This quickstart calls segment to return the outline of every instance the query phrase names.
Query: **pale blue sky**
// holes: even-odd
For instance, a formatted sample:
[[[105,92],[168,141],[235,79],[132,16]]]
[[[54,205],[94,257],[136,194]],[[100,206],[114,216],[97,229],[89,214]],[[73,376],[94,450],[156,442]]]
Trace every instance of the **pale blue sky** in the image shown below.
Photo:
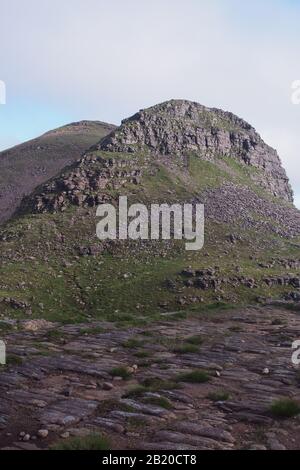
[[[300,107],[291,103],[291,83],[300,78],[299,46],[300,42],[300,0],[253,0],[249,2],[238,0],[125,0],[25,0],[1,0],[0,57],[0,79],[7,83],[7,105],[0,105],[0,149],[5,148],[38,135],[50,129],[74,120],[95,119],[116,123],[140,109],[171,98],[192,99],[208,106],[220,107],[231,111],[248,120],[279,153],[293,185],[298,207],[300,207],[300,145],[299,141]]]

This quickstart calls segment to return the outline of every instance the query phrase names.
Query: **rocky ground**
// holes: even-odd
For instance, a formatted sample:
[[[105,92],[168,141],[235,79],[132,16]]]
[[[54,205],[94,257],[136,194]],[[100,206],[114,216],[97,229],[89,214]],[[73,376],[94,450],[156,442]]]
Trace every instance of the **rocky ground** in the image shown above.
[[[179,319],[177,315],[164,313],[159,322],[143,327],[122,328],[117,324],[102,322],[61,326],[37,320],[28,320],[5,334],[8,352],[8,365],[0,369],[0,449],[46,449],[58,441],[66,442],[69,436],[85,436],[95,432],[108,436],[112,449],[300,449],[300,415],[281,420],[271,412],[271,405],[281,398],[296,400],[300,397],[299,372],[291,362],[292,344],[300,335],[300,314],[277,307],[262,307],[219,312]]]

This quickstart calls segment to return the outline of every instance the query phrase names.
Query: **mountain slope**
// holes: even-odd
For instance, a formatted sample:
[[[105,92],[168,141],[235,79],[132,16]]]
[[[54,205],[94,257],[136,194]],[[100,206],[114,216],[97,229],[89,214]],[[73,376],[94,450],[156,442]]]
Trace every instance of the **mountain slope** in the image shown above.
[[[147,321],[161,311],[203,310],[209,306],[256,303],[264,298],[300,299],[300,213],[292,204],[292,192],[277,153],[264,143],[252,127],[234,115],[186,101],[173,100],[138,113],[89,150],[79,162],[64,170],[62,174],[38,188],[30,197],[24,199],[17,219],[6,225],[0,234],[0,255],[3,261],[0,273],[0,294],[4,299],[0,305],[3,314],[22,316],[29,311],[33,316],[66,321],[86,320],[95,317],[134,322]],[[130,202],[201,202],[205,204],[206,223],[204,250],[187,253],[183,241],[99,241],[96,237],[95,205],[107,201],[118,203],[118,195],[127,195]]]
[[[101,122],[84,121],[73,123],[51,131],[37,138],[25,143],[4,151],[0,153],[0,224],[10,217],[20,202],[23,196],[32,192],[36,186],[46,181],[58,173],[67,165],[73,162],[91,145],[113,130],[114,126]]]
[[[98,149],[122,152],[135,152],[141,148],[146,147],[155,154],[170,155],[178,155],[189,152],[196,152],[203,160],[211,160],[218,156],[234,156],[237,161],[262,171],[256,174],[257,182],[276,196],[289,201],[293,200],[292,192],[285,172],[282,166],[276,151],[264,143],[253,127],[246,122],[231,113],[205,107],[199,104],[183,100],[173,100],[142,111],[128,119],[123,121],[123,126],[111,134],[98,145]]]

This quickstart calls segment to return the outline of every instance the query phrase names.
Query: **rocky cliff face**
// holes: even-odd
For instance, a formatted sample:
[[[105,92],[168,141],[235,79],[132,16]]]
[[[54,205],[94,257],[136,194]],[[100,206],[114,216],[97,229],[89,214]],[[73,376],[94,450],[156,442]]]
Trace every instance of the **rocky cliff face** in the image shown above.
[[[220,110],[207,108],[196,103],[176,100],[161,104],[140,112],[125,120],[119,128],[115,129],[90,149],[81,159],[59,176],[38,189],[34,194],[24,200],[21,208],[21,212],[55,212],[64,211],[69,205],[93,207],[113,197],[114,192],[126,187],[129,192],[132,185],[138,185],[141,192],[146,188],[150,177],[155,188],[159,188],[159,177],[156,179],[157,168],[162,167],[170,179],[165,181],[166,197],[178,187],[178,182],[172,179],[175,173],[185,190],[185,197],[189,200],[195,197],[205,204],[207,217],[219,222],[232,224],[236,219],[257,230],[257,224],[268,217],[272,220],[267,228],[284,236],[295,236],[299,231],[299,211],[281,202],[292,202],[293,196],[287,177],[276,151],[267,145],[250,125],[233,114]]]
[[[260,170],[255,176],[256,182],[275,196],[287,201],[293,202],[293,194],[285,171],[282,167],[277,152],[265,143],[254,129],[248,123],[231,113],[216,109],[205,107],[197,103],[181,100],[172,100],[139,112],[130,118],[123,121],[121,127],[114,131],[98,144],[97,149],[115,152],[129,152],[136,153],[142,148],[147,148],[153,153],[162,155],[183,154],[190,152],[197,153],[201,159],[211,160],[217,157],[227,156],[234,157],[240,162]]]

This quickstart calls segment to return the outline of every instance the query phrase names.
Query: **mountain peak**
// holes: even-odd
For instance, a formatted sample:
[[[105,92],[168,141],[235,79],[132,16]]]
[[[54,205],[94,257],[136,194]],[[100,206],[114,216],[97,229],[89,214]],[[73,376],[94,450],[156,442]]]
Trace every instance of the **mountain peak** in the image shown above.
[[[114,152],[138,153],[142,150],[157,155],[186,155],[190,153],[197,153],[200,159],[212,161],[217,158],[228,157],[235,158],[238,162],[258,170],[257,181],[261,186],[275,196],[286,201],[293,202],[293,194],[287,176],[276,151],[265,143],[253,127],[245,121],[232,113],[214,108],[209,108],[200,104],[186,100],[171,100],[140,111],[122,122],[121,126],[111,133],[94,148],[98,150]]]
[[[156,115],[167,118],[181,120],[183,119],[192,121],[204,125],[211,124],[222,125],[226,124],[234,128],[237,126],[244,128],[247,130],[253,129],[249,123],[231,113],[218,108],[210,108],[199,103],[184,99],[172,99],[149,108],[143,109],[131,117],[122,121],[122,124],[136,120],[143,120],[144,116]]]

